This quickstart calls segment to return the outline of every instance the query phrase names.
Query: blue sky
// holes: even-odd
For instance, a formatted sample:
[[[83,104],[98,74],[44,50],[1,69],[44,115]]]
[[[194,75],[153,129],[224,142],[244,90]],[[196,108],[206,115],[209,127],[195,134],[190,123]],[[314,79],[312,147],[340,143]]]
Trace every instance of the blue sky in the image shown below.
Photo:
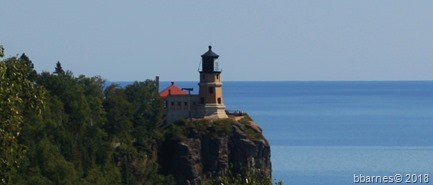
[[[240,80],[433,80],[433,1],[365,0],[339,0],[327,1],[323,0],[275,1],[230,1],[226,0],[214,1],[141,1],[137,0],[125,1],[80,0],[70,1],[1,1],[0,8],[0,44],[4,45],[6,56],[13,56],[25,52],[33,61],[38,71],[53,71],[57,61],[61,62],[64,69],[71,70],[76,75],[83,74],[89,76],[100,75],[109,81],[126,81],[152,79],[158,74],[163,81],[198,81],[197,69],[200,61],[200,55],[207,51],[207,45],[212,44],[214,51],[219,54],[223,80],[231,81]]]

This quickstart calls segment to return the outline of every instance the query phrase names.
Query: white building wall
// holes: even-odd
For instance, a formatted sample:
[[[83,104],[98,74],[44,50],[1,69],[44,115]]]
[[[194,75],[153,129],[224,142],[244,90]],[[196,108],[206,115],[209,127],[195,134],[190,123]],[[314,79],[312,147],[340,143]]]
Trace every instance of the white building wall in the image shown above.
[[[167,122],[171,123],[177,120],[183,119],[185,118],[189,118],[189,113],[191,110],[191,115],[194,119],[197,115],[197,106],[199,102],[199,98],[198,95],[177,95],[173,96],[168,96],[165,103],[166,109],[166,118]]]

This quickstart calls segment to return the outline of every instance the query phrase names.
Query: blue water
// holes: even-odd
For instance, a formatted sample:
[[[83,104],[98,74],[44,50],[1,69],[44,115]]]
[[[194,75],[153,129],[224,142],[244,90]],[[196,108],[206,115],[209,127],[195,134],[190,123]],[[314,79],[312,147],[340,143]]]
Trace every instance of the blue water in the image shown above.
[[[271,144],[271,156],[273,172],[273,178],[283,180],[284,184],[303,184],[307,185],[320,184],[326,184],[341,185],[354,184],[354,174],[371,175],[422,174],[433,176],[433,81],[423,81],[389,82],[223,82],[224,102],[228,110],[241,110],[247,112],[261,127],[265,136]],[[197,82],[178,82],[177,86],[197,88]],[[161,84],[161,88],[168,86],[167,82]]]
[[[375,175],[388,175],[412,173],[428,173],[433,175],[433,82],[225,82],[224,87],[224,94],[226,106],[230,109],[239,109],[248,112],[261,126],[271,145],[273,172],[274,178],[283,180],[285,184],[353,184],[354,174]]]

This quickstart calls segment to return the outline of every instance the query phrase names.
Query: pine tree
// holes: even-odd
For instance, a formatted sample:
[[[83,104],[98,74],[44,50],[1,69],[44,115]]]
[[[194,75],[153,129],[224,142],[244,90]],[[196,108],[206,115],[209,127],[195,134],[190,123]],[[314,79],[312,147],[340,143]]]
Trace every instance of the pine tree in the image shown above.
[[[4,55],[4,49],[2,45],[0,45],[0,57],[3,57]]]
[[[56,63],[55,72],[53,73],[58,74],[64,74],[65,72],[62,67],[60,62],[59,61]]]
[[[26,64],[27,64],[29,72],[28,78],[30,81],[34,81],[37,75],[37,73],[34,69],[34,65],[27,55],[24,52],[20,57],[19,59],[25,63]]]

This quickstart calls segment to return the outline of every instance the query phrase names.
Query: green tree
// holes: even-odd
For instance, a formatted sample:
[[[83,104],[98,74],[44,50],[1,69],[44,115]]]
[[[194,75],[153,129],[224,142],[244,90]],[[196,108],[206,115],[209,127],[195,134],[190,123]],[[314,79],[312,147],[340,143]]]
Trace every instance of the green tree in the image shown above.
[[[159,175],[156,160],[157,144],[164,138],[160,126],[162,122],[162,102],[160,98],[154,81],[136,82],[124,88],[116,86],[104,87],[105,81],[100,77],[75,76],[69,71],[64,71],[59,61],[54,73],[46,72],[36,73],[32,61],[24,54],[18,58],[14,57],[0,62],[0,148],[0,173],[1,183],[12,184],[174,184],[173,178]]]
[[[125,88],[125,92],[128,99],[133,105],[134,109],[134,113],[132,121],[133,123],[134,131],[132,135],[136,138],[135,147],[140,151],[145,151],[150,152],[156,140],[162,140],[162,135],[158,127],[163,123],[162,117],[163,113],[163,103],[156,88],[156,81],[148,80],[144,82],[135,82]]]
[[[27,55],[24,52],[20,57],[19,59],[25,63],[29,69],[27,70],[29,70],[29,74],[28,78],[30,81],[34,81],[37,75],[37,73],[34,69],[34,65]]]
[[[57,74],[64,74],[65,72],[62,67],[60,62],[58,61],[56,64],[55,70],[54,73]]]
[[[87,176],[90,169],[107,161],[107,159],[100,159],[101,156],[105,157],[109,155],[103,152],[111,152],[106,150],[107,134],[103,128],[106,121],[106,113],[103,104],[104,99],[103,90],[104,81],[99,77],[86,77],[84,76],[74,77],[70,70],[63,73],[52,74],[45,72],[40,75],[38,79],[38,83],[45,87],[53,98],[61,101],[64,118],[60,119],[60,123],[59,134],[55,139],[60,144],[62,153],[68,161],[73,161],[83,172],[83,176]]]
[[[47,138],[43,138],[42,140],[38,142],[35,149],[36,153],[35,152],[36,157],[35,159],[37,162],[42,175],[48,179],[55,184],[78,184],[78,175],[73,163],[65,160],[61,154],[58,147]]]
[[[0,57],[3,57],[4,55],[4,49],[2,45],[0,45]]]
[[[15,174],[20,165],[25,149],[24,147],[18,143],[18,137],[20,134],[23,121],[23,112],[27,109],[31,109],[37,113],[41,112],[43,104],[45,91],[41,88],[35,85],[29,78],[32,73],[25,60],[13,57],[0,62],[0,148],[3,148],[0,151],[0,179],[2,183],[11,183],[11,179]]]
[[[133,141],[131,134],[133,130],[132,117],[134,115],[134,111],[133,104],[128,101],[125,91],[125,89],[121,88],[116,85],[111,85],[106,88],[104,92],[105,96],[104,107],[107,113],[107,123],[104,127],[111,139],[113,139],[115,142],[124,143],[131,145]]]

